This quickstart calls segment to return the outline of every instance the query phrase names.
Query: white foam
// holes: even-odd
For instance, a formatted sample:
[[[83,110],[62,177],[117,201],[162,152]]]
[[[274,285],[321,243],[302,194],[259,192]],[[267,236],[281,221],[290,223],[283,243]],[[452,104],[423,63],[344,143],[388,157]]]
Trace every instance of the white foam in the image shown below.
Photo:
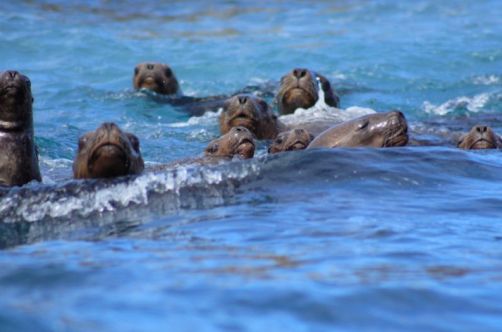
[[[490,94],[486,93],[482,93],[474,96],[475,97],[468,97],[464,96],[449,100],[439,106],[431,103],[427,101],[424,102],[422,108],[426,113],[440,115],[445,115],[458,109],[464,108],[471,112],[475,113],[481,111],[484,107],[490,100]]]
[[[319,97],[315,105],[308,109],[297,108],[294,113],[280,116],[280,120],[285,124],[289,126],[310,122],[321,122],[323,121],[333,123],[341,122],[353,119],[365,115],[375,113],[373,109],[363,107],[355,106],[350,107],[344,110],[327,105],[325,101],[325,95],[320,82],[318,78],[318,93]]]
[[[495,85],[499,83],[500,83],[500,77],[499,77],[495,75],[486,75],[482,76],[478,76],[474,77],[473,82],[474,84],[479,85]]]
[[[239,181],[258,174],[261,168],[260,163],[254,162],[233,162],[223,165],[208,167],[181,166],[176,169],[160,173],[150,172],[135,178],[119,180],[113,182],[91,181],[71,181],[65,184],[51,187],[46,185],[38,185],[40,190],[32,186],[23,188],[18,192],[10,193],[0,199],[0,213],[3,217],[3,222],[9,222],[24,221],[33,222],[47,218],[78,217],[87,217],[92,214],[121,209],[134,205],[147,206],[152,195],[168,195],[165,203],[174,209],[186,206],[187,202],[210,200],[210,204],[222,202],[229,189],[233,188],[235,181]],[[29,196],[22,192],[28,190]]]
[[[193,126],[198,125],[213,125],[217,119],[218,120],[223,110],[224,109],[220,108],[216,111],[218,112],[209,111],[205,112],[202,116],[193,116],[189,118],[186,122],[177,122],[169,124],[166,126],[177,128]]]

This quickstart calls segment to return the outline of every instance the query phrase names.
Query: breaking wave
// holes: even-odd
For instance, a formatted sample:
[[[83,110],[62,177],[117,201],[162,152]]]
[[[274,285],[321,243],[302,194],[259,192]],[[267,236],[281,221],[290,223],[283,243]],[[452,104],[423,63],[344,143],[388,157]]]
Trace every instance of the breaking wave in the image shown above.
[[[163,209],[174,210],[181,208],[200,208],[224,202],[227,195],[231,195],[236,186],[241,182],[258,174],[260,167],[258,163],[254,162],[238,161],[223,165],[199,167],[193,166],[187,166],[157,173],[147,173],[140,176],[120,178],[108,181],[102,180],[72,180],[60,185],[48,185],[32,184],[19,188],[13,188],[4,192],[0,200],[0,218],[4,223],[27,222],[32,223],[48,219],[87,218],[97,213],[115,212],[119,210],[133,206],[145,206],[151,203],[151,199],[155,196],[160,197],[164,200]]]
[[[471,97],[463,96],[452,99],[445,102],[439,105],[434,104],[428,101],[425,101],[422,106],[422,108],[425,113],[437,115],[446,115],[446,114],[458,111],[466,111],[474,113],[487,110],[492,102],[496,102],[502,98],[502,93],[489,94],[491,93],[482,93]]]

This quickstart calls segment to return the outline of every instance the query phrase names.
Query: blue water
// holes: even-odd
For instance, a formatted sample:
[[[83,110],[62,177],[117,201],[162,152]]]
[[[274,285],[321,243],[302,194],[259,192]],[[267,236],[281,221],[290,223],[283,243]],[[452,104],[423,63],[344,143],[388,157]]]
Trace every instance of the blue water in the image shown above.
[[[31,78],[34,96],[35,136],[40,149],[43,183],[13,189],[0,197],[0,287],[0,331],[331,331],[335,330],[498,331],[502,329],[502,154],[498,151],[471,152],[455,149],[452,137],[483,121],[502,134],[502,4],[496,0],[466,1],[427,1],[287,1],[250,2],[238,1],[123,2],[101,1],[4,1],[0,3],[0,70],[17,69]],[[405,113],[414,134],[443,138],[444,146],[303,151],[267,157],[263,143],[255,159],[224,165],[177,169],[111,181],[71,181],[71,166],[79,135],[109,120],[138,135],[146,164],[162,163],[200,155],[208,141],[218,136],[217,116],[209,114],[197,119],[130,88],[134,65],[146,61],[168,62],[173,67],[185,95],[198,96],[230,94],[246,86],[273,83],[294,67],[309,67],[327,76],[341,92],[341,108],[357,105],[380,111],[398,109]]]

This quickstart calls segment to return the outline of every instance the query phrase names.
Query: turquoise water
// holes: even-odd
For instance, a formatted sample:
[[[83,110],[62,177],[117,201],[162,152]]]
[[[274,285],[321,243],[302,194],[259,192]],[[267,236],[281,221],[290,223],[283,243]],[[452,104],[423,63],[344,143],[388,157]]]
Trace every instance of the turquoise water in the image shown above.
[[[43,182],[9,190],[0,199],[0,295],[0,331],[288,331],[377,330],[495,331],[502,329],[502,242],[501,205],[502,159],[500,151],[471,152],[455,149],[452,137],[482,121],[502,134],[502,6],[499,1],[429,1],[211,2],[186,1],[159,3],[116,2],[28,1],[0,3],[0,70],[16,69],[30,77],[34,96],[35,136],[40,149]],[[253,160],[199,168],[184,168],[111,181],[71,181],[71,165],[80,135],[109,120],[138,135],[146,164],[162,163],[199,155],[210,140],[218,136],[217,115],[209,114],[192,119],[180,109],[157,101],[131,88],[134,65],[146,61],[168,62],[174,69],[186,96],[228,95],[247,86],[270,84],[295,67],[307,67],[326,75],[341,93],[341,108],[357,105],[380,111],[399,109],[407,116],[413,135],[443,138],[443,146],[384,149],[350,149],[307,151],[266,157],[264,143]]]

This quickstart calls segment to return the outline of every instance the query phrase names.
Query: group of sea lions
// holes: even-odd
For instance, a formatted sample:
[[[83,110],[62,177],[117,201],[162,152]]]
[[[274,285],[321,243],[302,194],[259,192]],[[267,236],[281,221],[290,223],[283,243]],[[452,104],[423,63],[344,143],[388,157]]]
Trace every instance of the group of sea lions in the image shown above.
[[[398,111],[370,114],[337,124],[327,123],[316,124],[315,129],[300,125],[289,127],[283,123],[262,98],[250,94],[240,93],[230,96],[220,96],[200,98],[183,96],[177,79],[172,69],[167,64],[151,63],[141,63],[134,68],[133,85],[136,90],[147,90],[159,95],[169,97],[169,102],[175,105],[189,105],[191,114],[221,106],[223,110],[219,119],[221,137],[210,142],[204,152],[203,161],[233,158],[248,159],[254,156],[257,139],[272,140],[267,152],[272,153],[315,148],[356,147],[388,147],[403,146],[408,143],[408,126],[404,115]],[[16,71],[11,70],[0,73],[0,186],[20,186],[34,180],[42,181],[38,163],[38,152],[34,139],[31,83],[28,77]],[[142,173],[145,168],[140,149],[140,141],[134,134],[122,131],[115,123],[104,123],[95,130],[79,137],[77,154],[73,164],[73,176],[78,179],[93,178],[108,178]],[[326,105],[339,108],[339,98],[325,77],[309,69],[297,68],[282,77],[275,100],[280,115],[289,114],[300,108],[307,109],[315,105],[322,95]],[[502,147],[502,140],[489,126],[476,125],[458,141],[457,147],[465,149],[491,149]]]

